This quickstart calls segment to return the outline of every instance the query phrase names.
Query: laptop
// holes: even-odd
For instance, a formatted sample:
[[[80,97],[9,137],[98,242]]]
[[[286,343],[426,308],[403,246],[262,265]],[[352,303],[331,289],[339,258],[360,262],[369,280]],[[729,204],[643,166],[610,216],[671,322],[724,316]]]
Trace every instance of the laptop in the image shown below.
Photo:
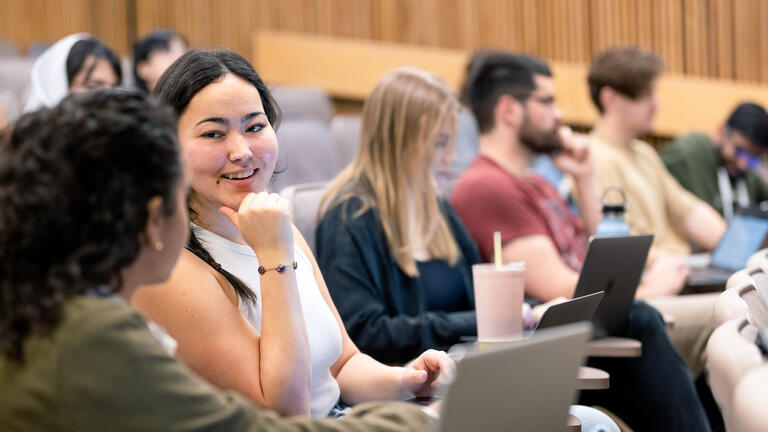
[[[620,336],[625,333],[629,314],[644,268],[649,250],[653,239],[653,235],[640,235],[591,238],[574,294],[574,298],[604,291],[604,296],[592,318],[595,339],[609,336]]]
[[[575,401],[578,368],[584,361],[586,343],[590,336],[591,325],[587,323],[579,323],[538,331],[535,338],[513,342],[503,348],[487,351],[477,351],[467,354],[457,365],[455,379],[446,390],[440,417],[430,430],[438,432],[494,431],[545,431],[564,430],[569,406]]]
[[[569,300],[562,303],[551,306],[546,310],[537,324],[533,332],[542,329],[585,321],[591,321],[594,313],[604,296],[604,292],[600,291],[595,293]]]
[[[738,209],[722,238],[712,254],[696,254],[687,258],[686,262],[691,268],[691,273],[688,280],[687,285],[692,286],[717,285],[726,283],[727,279],[735,272],[744,268],[750,256],[765,246],[768,235],[768,213],[755,209]]]

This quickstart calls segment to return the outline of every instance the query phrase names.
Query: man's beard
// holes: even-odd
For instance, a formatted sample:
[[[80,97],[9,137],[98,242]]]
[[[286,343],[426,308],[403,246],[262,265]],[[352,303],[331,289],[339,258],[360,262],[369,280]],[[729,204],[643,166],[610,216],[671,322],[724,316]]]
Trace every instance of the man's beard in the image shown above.
[[[557,131],[560,125],[556,125],[550,130],[537,130],[526,116],[519,132],[519,139],[522,144],[532,152],[536,154],[551,154],[561,151],[563,146]]]

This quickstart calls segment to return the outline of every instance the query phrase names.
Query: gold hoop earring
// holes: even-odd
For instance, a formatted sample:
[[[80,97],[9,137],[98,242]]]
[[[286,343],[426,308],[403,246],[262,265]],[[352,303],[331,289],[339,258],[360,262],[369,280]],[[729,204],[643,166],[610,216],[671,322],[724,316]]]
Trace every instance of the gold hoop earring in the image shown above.
[[[164,243],[161,241],[157,241],[154,243],[154,247],[156,251],[162,251],[164,248]]]

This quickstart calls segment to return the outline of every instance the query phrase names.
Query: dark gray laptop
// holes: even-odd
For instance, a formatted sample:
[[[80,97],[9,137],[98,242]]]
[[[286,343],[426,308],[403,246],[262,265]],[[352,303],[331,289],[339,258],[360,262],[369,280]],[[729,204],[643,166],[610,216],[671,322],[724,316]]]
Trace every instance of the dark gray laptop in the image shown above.
[[[591,324],[583,322],[537,331],[536,337],[506,344],[504,348],[469,353],[457,363],[455,380],[446,391],[439,420],[431,430],[440,432],[495,431],[561,431],[565,429],[568,407],[575,400],[578,368],[583,364],[586,344],[590,337]]]
[[[534,331],[547,328],[584,321],[591,321],[594,313],[604,296],[604,291],[599,292],[576,298],[549,307],[544,313],[538,323]]]
[[[591,239],[574,294],[575,298],[602,291],[606,292],[592,318],[595,339],[610,336],[621,336],[625,333],[628,317],[654,235],[635,235],[619,237],[600,237]]]
[[[695,261],[703,256],[693,256],[687,261],[691,267],[691,273],[687,282],[688,286],[699,286],[725,284],[730,276],[735,272],[744,268],[749,257],[765,245],[768,235],[768,213],[755,209],[738,209],[726,231],[711,256],[704,255],[704,265],[697,266]]]

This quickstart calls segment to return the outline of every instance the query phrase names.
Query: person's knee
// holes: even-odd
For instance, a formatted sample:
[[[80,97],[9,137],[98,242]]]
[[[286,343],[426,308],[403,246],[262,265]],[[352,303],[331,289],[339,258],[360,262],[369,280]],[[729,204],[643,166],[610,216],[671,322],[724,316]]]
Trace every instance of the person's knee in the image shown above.
[[[659,311],[647,303],[646,302],[637,300],[632,305],[629,316],[633,322],[640,322],[648,324],[663,325],[663,320]]]
[[[628,337],[641,337],[646,338],[652,335],[666,335],[666,329],[661,314],[654,308],[648,304],[642,301],[635,301],[630,309],[628,325]]]

